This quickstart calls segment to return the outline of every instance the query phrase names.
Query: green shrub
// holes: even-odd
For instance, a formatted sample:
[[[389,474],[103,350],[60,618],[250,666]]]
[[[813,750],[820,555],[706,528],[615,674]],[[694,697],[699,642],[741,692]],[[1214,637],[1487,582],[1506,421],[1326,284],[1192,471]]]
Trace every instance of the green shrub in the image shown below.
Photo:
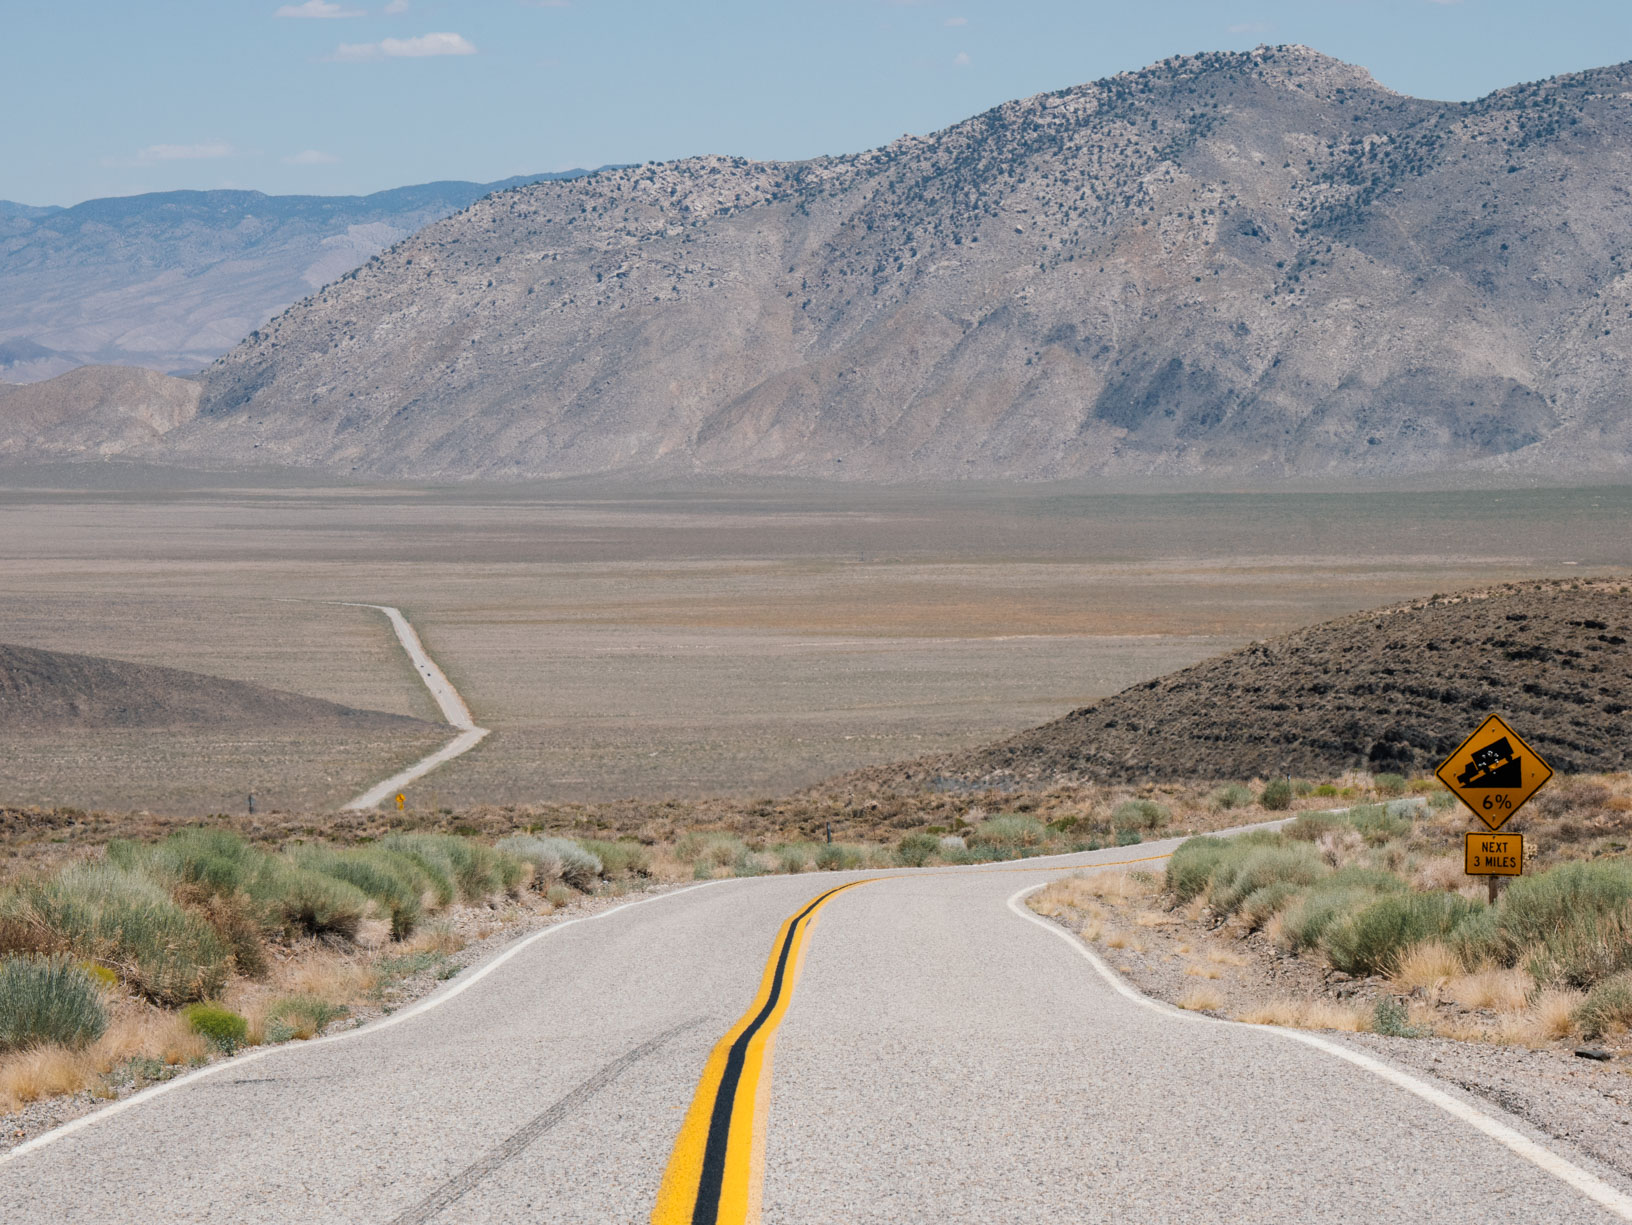
[[[1233,810],[1251,805],[1254,798],[1250,789],[1240,783],[1231,783],[1216,792],[1213,799],[1217,807],[1224,810]]]
[[[1311,843],[1318,841],[1322,836],[1350,827],[1343,813],[1305,812],[1300,814],[1285,826],[1282,831],[1289,838]]]
[[[1498,958],[1512,965],[1520,955],[1530,954],[1529,970],[1541,981],[1585,989],[1621,970],[1632,969],[1632,862],[1605,860],[1562,864],[1532,876],[1524,876],[1512,882],[1498,906]]]
[[[777,846],[773,849],[781,871],[790,874],[798,874],[810,869],[814,855],[814,849],[810,843],[792,843]]]
[[[1146,799],[1124,801],[1112,812],[1112,826],[1118,830],[1152,831],[1163,827],[1172,820],[1169,810],[1157,802]]]
[[[270,858],[249,886],[250,897],[262,907],[269,923],[288,931],[314,935],[333,934],[354,940],[371,907],[369,897],[355,885],[303,866],[287,855]]]
[[[1224,914],[1233,914],[1250,894],[1279,881],[1297,887],[1310,885],[1332,871],[1312,846],[1301,842],[1284,841],[1278,845],[1245,843],[1230,846],[1213,872],[1208,898],[1214,909]]]
[[[914,832],[904,836],[897,845],[896,856],[901,864],[911,867],[920,867],[927,863],[939,850],[939,839],[934,835],[922,832]]]
[[[583,848],[600,859],[603,865],[603,874],[608,878],[648,875],[650,865],[649,853],[645,847],[638,842],[626,840],[606,841],[586,839],[582,841]],[[726,863],[734,862],[734,855]]]
[[[1426,940],[1448,938],[1458,924],[1480,909],[1479,905],[1457,894],[1408,892],[1384,895],[1329,926],[1324,941],[1330,962],[1340,970],[1359,975],[1385,972],[1392,968],[1400,954],[1408,947]]]
[[[1294,796],[1293,787],[1287,778],[1277,778],[1269,781],[1260,793],[1259,802],[1266,810],[1279,811],[1290,809]]]
[[[1363,805],[1352,808],[1346,815],[1346,819],[1365,839],[1369,845],[1376,846],[1411,832],[1412,824],[1408,809],[1403,814],[1390,805]]]
[[[319,1035],[332,1022],[346,1015],[350,1009],[310,995],[298,995],[280,999],[267,1011],[265,1026],[267,1040],[273,1042],[287,1041],[293,1038],[306,1039]]]
[[[1249,931],[1258,931],[1274,915],[1284,909],[1300,892],[1299,887],[1290,881],[1276,880],[1257,889],[1246,896],[1238,908],[1238,914],[1247,924]]]
[[[713,865],[723,867],[733,864],[747,849],[743,841],[737,836],[722,832],[702,832],[692,831],[682,836],[676,844],[675,855],[684,862],[695,863],[701,860]]]
[[[1453,793],[1445,790],[1441,790],[1430,793],[1427,798],[1427,802],[1430,808],[1437,811],[1442,811],[1455,806],[1458,801]]]
[[[42,958],[7,957],[0,961],[0,1053],[51,1042],[79,1048],[101,1036],[107,1024],[96,981],[65,956]]]
[[[853,870],[862,866],[865,861],[865,852],[863,848],[837,843],[824,843],[818,845],[815,857],[816,867],[821,870],[833,871],[838,870]]]
[[[244,1017],[226,1008],[204,1003],[196,1003],[183,1010],[190,1029],[204,1037],[227,1055],[231,1055],[248,1042],[248,1024]]]
[[[329,848],[312,846],[292,851],[290,856],[299,866],[353,885],[381,906],[390,917],[392,938],[400,940],[412,934],[423,914],[423,900],[432,887],[431,880],[415,860],[382,847],[370,847],[336,851]]]
[[[1046,827],[1034,817],[1016,814],[1000,814],[978,823],[966,836],[966,844],[986,846],[1017,852],[1038,847],[1048,840]]]
[[[766,874],[770,869],[761,861],[759,857],[744,847],[729,867],[735,877],[753,877]]]
[[[548,887],[545,891],[545,898],[555,907],[559,908],[570,904],[574,899],[574,892],[565,884],[558,883]]]
[[[1114,840],[1117,847],[1137,845],[1143,841],[1142,836],[1136,829],[1117,829]]]
[[[1373,1032],[1387,1036],[1410,1038],[1426,1037],[1426,1030],[1408,1023],[1408,1008],[1400,1001],[1392,997],[1385,997],[1377,1001],[1373,1011],[1371,1025]]]
[[[229,830],[196,827],[175,831],[157,844],[145,848],[125,841],[109,844],[107,853],[111,861],[128,868],[139,869],[168,883],[193,885],[206,894],[227,895],[244,889],[260,870],[268,856]]]
[[[1318,797],[1327,798],[1334,797],[1339,794],[1339,790],[1334,784],[1324,783],[1314,787],[1311,794]]]
[[[458,893],[457,873],[454,863],[444,844],[434,835],[394,833],[382,839],[379,845],[383,848],[411,859],[427,877],[431,884],[437,907],[446,906],[454,900]]]
[[[1604,1035],[1632,1029],[1632,972],[1622,972],[1606,979],[1594,986],[1587,998],[1572,1014],[1572,1018],[1587,1037],[1596,1039]]]
[[[1177,848],[1169,860],[1165,878],[1165,887],[1182,903],[1204,893],[1210,882],[1213,871],[1222,860],[1228,844],[1225,839],[1209,836],[1201,836],[1188,839]]]
[[[1401,796],[1405,794],[1408,785],[1407,778],[1397,773],[1386,772],[1378,774],[1373,777],[1373,787],[1379,794],[1387,796]]]
[[[224,983],[229,970],[229,952],[213,928],[200,916],[179,907],[164,888],[144,875],[104,863],[72,865],[48,880],[33,883],[26,891],[26,902],[36,921],[79,958],[98,961],[116,970],[134,988],[156,1002],[175,1005],[214,995]]]
[[[1352,914],[1372,903],[1378,895],[1374,890],[1361,886],[1336,884],[1334,876],[1309,889],[1287,907],[1283,914],[1283,931],[1285,940],[1294,951],[1314,948],[1321,944],[1328,930]]]

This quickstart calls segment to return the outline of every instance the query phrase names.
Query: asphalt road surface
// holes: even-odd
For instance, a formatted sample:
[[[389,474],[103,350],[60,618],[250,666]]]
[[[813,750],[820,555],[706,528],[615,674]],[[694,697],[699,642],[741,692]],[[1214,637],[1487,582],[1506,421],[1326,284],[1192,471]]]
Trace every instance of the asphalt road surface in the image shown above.
[[[1163,854],[1172,842],[985,868],[890,874],[828,894],[868,874],[818,874],[725,881],[662,895],[542,933],[370,1030],[251,1055],[41,1138],[0,1162],[0,1222],[30,1222],[699,1222],[1162,1222],[1565,1223],[1632,1220],[1629,1187],[1486,1105],[1417,1077],[1398,1083],[1333,1053],[1268,1029],[1205,1021],[1149,1005],[1105,976],[1077,947],[1011,905],[1020,890],[1055,877],[1062,863],[1106,863]]]

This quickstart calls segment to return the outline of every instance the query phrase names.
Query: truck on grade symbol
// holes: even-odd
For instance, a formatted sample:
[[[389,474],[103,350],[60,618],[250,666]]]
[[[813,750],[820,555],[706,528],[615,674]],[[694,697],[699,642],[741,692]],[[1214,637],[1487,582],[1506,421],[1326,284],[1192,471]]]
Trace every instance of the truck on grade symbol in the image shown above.
[[[1504,736],[1473,753],[1471,762],[1458,776],[1458,784],[1471,788],[1517,788],[1523,785],[1522,762],[1515,754],[1507,737]]]

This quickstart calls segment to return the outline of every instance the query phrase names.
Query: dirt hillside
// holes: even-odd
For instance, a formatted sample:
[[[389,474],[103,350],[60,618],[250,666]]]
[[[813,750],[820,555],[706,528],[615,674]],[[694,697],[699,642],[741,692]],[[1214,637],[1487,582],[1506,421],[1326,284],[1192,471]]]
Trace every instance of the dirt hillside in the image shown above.
[[[62,729],[209,728],[339,728],[369,730],[428,728],[433,725],[409,717],[353,708],[292,693],[176,669],[0,644],[0,733],[19,734]]]
[[[1555,581],[1452,594],[1343,618],[1247,647],[1133,688],[988,748],[893,768],[898,773],[982,782],[1050,779],[1118,782],[1265,777],[1275,773],[1328,778],[1351,768],[1417,774],[1430,772],[1490,712],[1500,713],[1561,772],[1626,770],[1632,765],[1632,739],[1626,726],[1632,699],[1632,583]]]

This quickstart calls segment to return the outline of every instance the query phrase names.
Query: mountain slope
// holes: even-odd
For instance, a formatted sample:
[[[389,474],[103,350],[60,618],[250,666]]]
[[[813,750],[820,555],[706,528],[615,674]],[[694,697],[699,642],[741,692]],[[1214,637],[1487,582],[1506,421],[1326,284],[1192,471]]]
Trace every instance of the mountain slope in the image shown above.
[[[1350,616],[1254,645],[1133,688],[989,748],[871,773],[881,777],[904,773],[970,781],[1081,779],[1113,783],[1192,778],[1223,779],[1296,775],[1331,778],[1351,768],[1427,774],[1493,711],[1501,713],[1558,771],[1625,771],[1632,763],[1624,722],[1632,701],[1632,587],[1622,582],[1560,582],[1511,585],[1444,596]]]
[[[710,156],[507,190],[426,229],[272,321],[207,370],[200,418],[164,441],[189,462],[232,465],[247,456],[382,476],[515,478],[622,470],[898,479],[1398,473],[1464,467],[1572,475],[1626,472],[1632,434],[1623,394],[1632,366],[1632,296],[1623,200],[1632,189],[1632,66],[1597,69],[1455,105],[1397,96],[1357,69],[1298,46],[1172,59],[1136,73],[1000,106],[935,135],[904,138],[870,153],[786,165]]]
[[[165,728],[338,730],[425,731],[435,726],[410,717],[358,709],[279,690],[171,668],[0,644],[0,734],[47,732],[60,729],[161,729]]]
[[[0,381],[25,382],[48,378],[81,363],[139,364],[163,371],[195,370],[228,349],[268,317],[426,224],[458,210],[489,192],[544,178],[571,178],[583,171],[517,178],[494,183],[438,182],[383,191],[364,197],[270,196],[254,191],[180,191],[86,201],[71,208],[38,208],[0,201]]]
[[[170,377],[145,368],[109,366],[79,366],[47,381],[20,385],[0,384],[0,460],[24,462],[114,455],[154,441],[196,415],[201,389],[197,382]]]

